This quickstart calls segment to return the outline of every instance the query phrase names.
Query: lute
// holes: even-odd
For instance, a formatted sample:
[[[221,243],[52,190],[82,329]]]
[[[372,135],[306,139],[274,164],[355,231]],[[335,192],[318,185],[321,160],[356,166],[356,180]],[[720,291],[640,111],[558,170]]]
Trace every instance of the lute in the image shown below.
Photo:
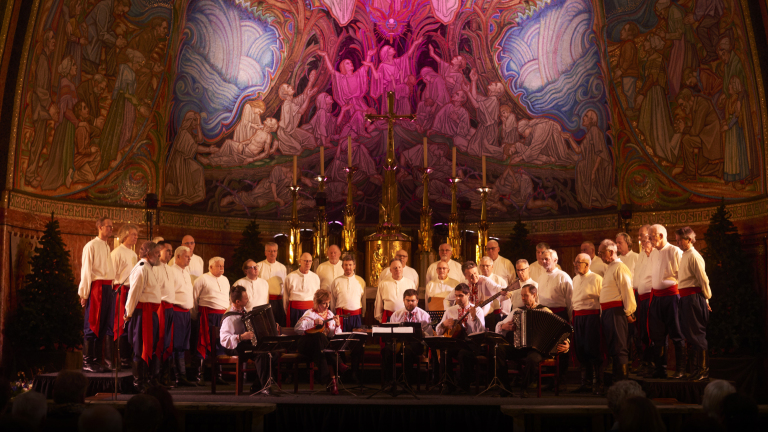
[[[322,332],[324,327],[326,323],[333,320],[337,317],[341,319],[341,318],[345,318],[351,316],[348,314],[344,315],[334,315],[333,317],[323,320],[323,324],[317,324],[312,328],[305,330],[305,334],[313,334],[317,333]]]
[[[465,313],[456,320],[453,326],[449,330],[445,331],[443,335],[444,337],[459,338],[465,333],[464,328],[461,324],[467,316],[468,314],[472,312],[472,308],[471,310]],[[497,293],[488,298],[479,304],[474,307],[481,308],[486,305],[490,303],[496,299],[504,293],[511,291],[510,286],[501,290]]]

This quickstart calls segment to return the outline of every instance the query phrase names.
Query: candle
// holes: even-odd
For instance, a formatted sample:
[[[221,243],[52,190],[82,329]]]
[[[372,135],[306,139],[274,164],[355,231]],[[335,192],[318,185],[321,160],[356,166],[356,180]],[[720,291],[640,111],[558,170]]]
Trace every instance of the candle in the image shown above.
[[[348,147],[347,151],[348,155],[348,167],[352,168],[352,153],[351,136],[348,136]]]
[[[423,137],[423,150],[424,168],[428,167],[428,152],[427,137]]]
[[[484,154],[482,157],[482,171],[483,187],[486,187],[486,157]]]
[[[324,177],[324,147],[321,143],[320,152],[320,176],[323,177]]]
[[[452,178],[456,178],[456,146],[452,147]]]
[[[296,186],[297,184],[297,157],[295,154],[293,157],[293,186]]]

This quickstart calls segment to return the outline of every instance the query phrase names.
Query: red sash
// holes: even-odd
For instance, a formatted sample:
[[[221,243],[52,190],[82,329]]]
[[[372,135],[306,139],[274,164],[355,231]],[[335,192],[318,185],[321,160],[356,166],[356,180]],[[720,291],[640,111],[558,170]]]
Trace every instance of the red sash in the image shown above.
[[[312,309],[314,305],[313,301],[288,301],[288,309],[286,312],[287,327],[292,327],[291,320],[291,309],[302,309],[306,310],[308,309]]]
[[[389,322],[390,317],[393,315],[393,312],[385,309],[384,311],[383,309],[383,314],[381,323],[385,323]]]
[[[700,287],[689,287],[687,288],[683,288],[679,289],[679,293],[681,298],[698,293],[702,293],[702,288]]]
[[[162,300],[161,306],[158,311],[159,329],[159,341],[156,350],[157,357],[163,360],[165,359],[161,355],[163,352],[165,344],[165,310],[174,308],[172,304]]]
[[[593,310],[574,310],[574,317],[577,316],[598,315],[600,314],[600,310],[596,309],[591,309]]]
[[[269,300],[282,300],[282,295],[269,295]]]
[[[501,315],[502,311],[501,309],[497,309],[492,312],[494,314]]]
[[[614,301],[603,303],[600,304],[601,308],[601,310],[606,310],[611,308],[622,307],[623,307],[623,301],[619,300],[620,301]]]
[[[171,327],[169,346],[163,358],[163,361],[167,360],[173,352],[174,342],[174,333],[175,319]],[[182,312],[189,313],[189,309],[185,309],[173,303],[172,308],[174,312]]]
[[[199,308],[199,338],[197,346],[198,352],[205,358],[206,351],[212,351],[212,343],[210,339],[210,331],[208,321],[208,313],[224,314],[227,309],[218,310],[207,307],[201,306]]]
[[[348,315],[346,314],[353,316],[361,315],[362,311],[362,309],[352,310],[348,310],[341,308],[336,308],[336,312],[335,310],[336,315]]]
[[[142,351],[141,358],[149,365],[152,357],[153,327],[153,319],[152,314],[157,312],[160,307],[160,304],[139,302],[135,309],[142,309]]]
[[[642,294],[638,295],[638,300],[641,301],[647,300],[651,298],[651,293],[645,293],[647,294]]]
[[[566,311],[566,308],[564,307],[550,307],[549,309],[555,314],[560,313]]]
[[[124,323],[125,307],[130,286],[123,284],[116,285],[116,290],[118,293],[116,296],[116,301],[114,323],[114,340],[117,340],[124,332]]]
[[[184,309],[179,306],[174,304],[173,306],[173,310],[179,312],[189,312],[189,309]]]
[[[649,325],[650,319],[649,320],[651,310],[650,306],[654,297],[662,297],[678,295],[679,293],[677,283],[665,289],[658,290],[652,289],[649,294],[649,306],[647,312],[646,326],[647,334],[650,335]]]
[[[89,314],[88,318],[89,327],[94,334],[99,338],[100,326],[101,309],[102,297],[102,285],[111,286],[112,281],[104,280],[97,280],[92,282],[91,281],[89,300]]]

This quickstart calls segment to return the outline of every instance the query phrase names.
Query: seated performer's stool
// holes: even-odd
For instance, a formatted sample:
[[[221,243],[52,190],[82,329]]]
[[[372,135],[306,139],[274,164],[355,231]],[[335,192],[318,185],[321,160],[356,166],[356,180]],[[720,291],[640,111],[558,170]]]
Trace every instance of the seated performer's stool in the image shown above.
[[[219,366],[228,365],[235,365],[234,371],[222,369],[221,376],[235,376],[235,385],[236,383],[235,393],[237,396],[241,395],[244,381],[243,377],[244,373],[257,371],[257,369],[245,367],[248,360],[235,356],[220,355],[222,356],[213,356],[210,362],[211,368],[211,393],[216,395],[216,380],[217,370]],[[215,327],[211,326],[211,341],[219,341],[220,327]]]
[[[287,365],[285,367],[286,372],[290,370],[293,372],[294,388],[294,393],[298,393],[298,367],[300,363],[308,362],[310,390],[314,390],[314,375],[315,367],[314,362],[309,362],[308,358],[298,353],[285,353],[278,358],[277,379],[278,387],[282,388],[282,379],[283,365]]]
[[[555,396],[559,396],[559,372],[558,374],[560,363],[559,358],[561,357],[556,355],[554,358],[544,359],[539,363],[538,368],[538,390],[537,397],[541,398],[542,378],[545,377],[553,377],[554,379]],[[544,374],[542,372],[542,367],[554,367],[553,372]]]

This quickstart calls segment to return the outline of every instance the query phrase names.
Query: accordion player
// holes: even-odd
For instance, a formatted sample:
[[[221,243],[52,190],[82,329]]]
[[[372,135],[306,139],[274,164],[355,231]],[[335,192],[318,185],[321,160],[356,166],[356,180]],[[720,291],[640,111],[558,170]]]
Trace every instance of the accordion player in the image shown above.
[[[496,359],[497,363],[497,372],[504,388],[501,392],[504,395],[512,395],[512,385],[507,371],[506,360],[510,359],[522,364],[524,368],[521,383],[521,397],[527,397],[527,388],[538,368],[538,364],[543,360],[546,354],[552,355],[569,352],[570,341],[566,339],[558,344],[548,353],[543,354],[532,348],[515,349],[514,344],[499,346]],[[522,286],[520,293],[524,306],[518,310],[533,310],[552,313],[547,307],[538,304],[538,290],[533,284]],[[502,321],[497,324],[496,332],[505,336],[509,333],[516,330],[513,319],[515,315],[516,308]],[[528,329],[529,332],[535,332],[535,329]]]

